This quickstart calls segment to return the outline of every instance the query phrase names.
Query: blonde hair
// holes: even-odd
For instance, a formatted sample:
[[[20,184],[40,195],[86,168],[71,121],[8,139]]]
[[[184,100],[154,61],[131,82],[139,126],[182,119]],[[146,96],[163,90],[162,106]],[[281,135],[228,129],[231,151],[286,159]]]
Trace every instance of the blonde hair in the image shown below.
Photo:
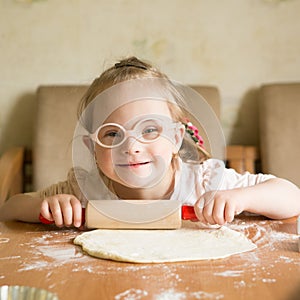
[[[79,119],[82,114],[88,105],[94,100],[96,96],[100,94],[107,89],[117,84],[128,80],[150,78],[155,78],[164,79],[166,83],[166,87],[171,93],[173,95],[177,105],[171,104],[169,106],[170,112],[175,121],[185,123],[187,110],[184,98],[168,77],[163,73],[149,63],[133,56],[121,60],[114,65],[103,72],[99,77],[94,80],[84,95],[79,104],[77,113]],[[181,148],[179,152],[180,157],[185,161],[201,162],[210,157],[210,154],[204,149],[193,141],[189,134],[185,134]]]

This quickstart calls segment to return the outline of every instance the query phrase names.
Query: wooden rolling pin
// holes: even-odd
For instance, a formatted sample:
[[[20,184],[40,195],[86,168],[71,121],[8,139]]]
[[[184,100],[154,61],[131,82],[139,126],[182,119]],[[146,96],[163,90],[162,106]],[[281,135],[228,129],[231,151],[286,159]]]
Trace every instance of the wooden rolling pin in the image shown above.
[[[181,227],[181,220],[188,220],[197,221],[193,206],[181,206],[178,200],[150,200],[146,201],[140,200],[92,200],[88,202],[87,209],[83,208],[83,223],[88,228],[115,229],[176,229]],[[46,219],[40,214],[40,221],[45,224],[53,224],[54,222]]]

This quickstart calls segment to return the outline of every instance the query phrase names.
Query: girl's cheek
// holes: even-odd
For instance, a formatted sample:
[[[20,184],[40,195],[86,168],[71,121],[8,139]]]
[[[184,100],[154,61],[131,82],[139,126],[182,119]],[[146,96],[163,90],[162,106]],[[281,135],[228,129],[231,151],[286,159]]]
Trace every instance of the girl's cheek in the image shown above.
[[[172,155],[173,151],[173,144],[169,141],[163,140],[159,143],[157,143],[153,149],[153,153],[158,154],[156,155],[161,155],[163,157],[167,157],[171,155]]]
[[[105,149],[103,150],[96,150],[95,155],[95,159],[98,166],[105,174],[104,170],[108,168],[112,165],[111,160],[111,155],[110,150]]]

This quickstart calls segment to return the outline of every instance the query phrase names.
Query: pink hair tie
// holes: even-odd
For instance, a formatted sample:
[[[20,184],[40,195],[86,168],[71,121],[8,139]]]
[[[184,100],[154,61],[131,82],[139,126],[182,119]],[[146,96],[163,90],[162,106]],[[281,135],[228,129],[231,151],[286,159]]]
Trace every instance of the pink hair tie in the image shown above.
[[[194,125],[188,120],[186,120],[186,123],[182,123],[185,125],[186,132],[190,134],[191,138],[193,139],[195,143],[202,147],[203,147],[204,142],[203,138],[199,135],[199,131],[197,127]]]

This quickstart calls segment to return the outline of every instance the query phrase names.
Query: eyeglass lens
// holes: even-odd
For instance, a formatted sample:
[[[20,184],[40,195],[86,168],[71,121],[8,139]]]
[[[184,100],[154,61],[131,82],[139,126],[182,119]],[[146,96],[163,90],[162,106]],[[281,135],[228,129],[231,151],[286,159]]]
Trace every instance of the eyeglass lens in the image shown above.
[[[119,145],[124,142],[127,136],[133,136],[137,139],[142,142],[150,142],[158,138],[162,132],[163,128],[161,121],[152,119],[148,119],[138,123],[133,130],[126,130],[122,127],[118,125],[113,125],[111,124],[102,126],[98,132],[97,136],[100,143],[106,146],[115,146]]]

